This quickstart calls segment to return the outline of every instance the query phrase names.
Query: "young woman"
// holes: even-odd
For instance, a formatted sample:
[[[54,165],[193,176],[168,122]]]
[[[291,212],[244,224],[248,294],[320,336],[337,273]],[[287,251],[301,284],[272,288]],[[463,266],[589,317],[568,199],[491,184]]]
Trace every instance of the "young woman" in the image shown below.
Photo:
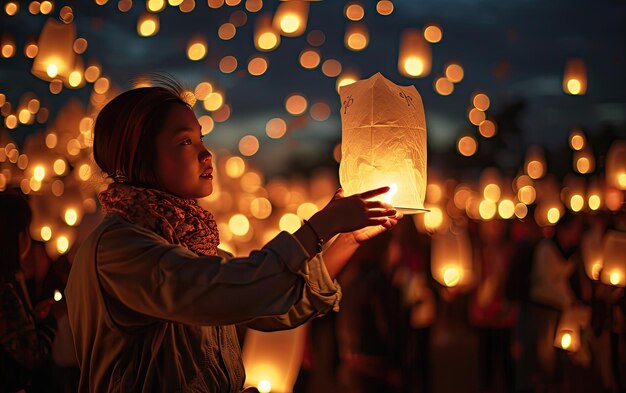
[[[242,324],[261,330],[290,329],[338,307],[341,296],[340,288],[331,277],[362,242],[394,226],[400,217],[388,204],[367,200],[388,191],[387,187],[348,197],[339,190],[329,203],[293,234],[282,232],[262,248],[246,257],[234,258],[218,248],[219,236],[214,217],[194,200],[212,193],[212,157],[202,142],[200,126],[192,110],[181,97],[181,90],[171,82],[161,87],[137,88],[119,95],[104,107],[97,118],[94,130],[94,158],[101,169],[114,180],[98,197],[107,216],[81,246],[75,258],[66,289],[69,317],[81,370],[80,392],[239,392],[243,387],[245,376],[234,324]],[[323,252],[322,244],[341,233]]]

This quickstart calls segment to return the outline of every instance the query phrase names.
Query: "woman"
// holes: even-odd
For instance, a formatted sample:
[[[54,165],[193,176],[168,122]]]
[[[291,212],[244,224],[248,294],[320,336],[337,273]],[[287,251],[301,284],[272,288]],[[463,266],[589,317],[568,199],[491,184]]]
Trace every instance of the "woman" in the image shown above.
[[[25,282],[28,277],[24,273],[21,265],[28,257],[31,245],[29,230],[31,211],[27,201],[19,194],[7,191],[0,193],[0,339],[2,346],[0,350],[0,392],[28,392],[34,378],[34,368],[49,358],[57,327],[56,319],[50,313],[53,300],[47,299],[37,304],[33,310]]]
[[[245,376],[234,324],[243,324],[259,330],[290,329],[338,307],[341,291],[328,273],[325,262],[334,273],[360,243],[395,225],[399,216],[388,204],[365,200],[388,191],[387,187],[345,198],[339,190],[332,200],[292,235],[283,231],[261,249],[243,258],[235,258],[218,249],[219,235],[212,215],[197,205],[196,200],[212,193],[212,157],[202,142],[200,126],[192,110],[181,97],[181,89],[171,82],[162,87],[138,88],[119,95],[103,108],[96,121],[94,131],[94,155],[97,165],[115,181],[98,197],[107,215],[101,225],[85,240],[76,256],[66,289],[69,317],[81,370],[80,391],[137,392],[240,392]],[[322,244],[340,233],[346,233],[337,238],[321,255]]]

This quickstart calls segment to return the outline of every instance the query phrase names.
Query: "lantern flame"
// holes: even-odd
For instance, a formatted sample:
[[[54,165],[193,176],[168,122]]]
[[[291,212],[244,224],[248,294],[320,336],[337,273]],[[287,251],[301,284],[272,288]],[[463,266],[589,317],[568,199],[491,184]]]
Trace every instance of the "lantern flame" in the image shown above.
[[[52,63],[47,66],[46,71],[47,75],[51,78],[53,78],[57,76],[59,71],[57,65],[53,63]]]
[[[54,300],[58,302],[59,301],[63,298],[63,297],[62,293],[58,290],[55,290],[54,293]]]
[[[260,393],[267,393],[271,392],[271,386],[270,382],[266,380],[263,380],[258,383],[257,388]]]
[[[562,348],[567,350],[571,346],[572,342],[572,337],[570,333],[564,333],[561,338],[561,346]]]
[[[395,183],[391,183],[389,191],[385,194],[384,198],[384,202],[390,204],[392,203],[393,197],[397,192],[398,190],[397,184]]]
[[[594,280],[598,280],[600,276],[600,272],[602,268],[602,263],[599,261],[595,261],[597,262],[594,262],[591,268],[591,275]]]
[[[617,285],[620,283],[621,279],[621,274],[618,272],[614,272],[610,274],[609,280],[612,285]]]
[[[461,273],[459,268],[455,266],[449,266],[445,268],[444,267],[443,278],[444,282],[446,286],[450,287],[454,287],[459,284],[461,276]]]

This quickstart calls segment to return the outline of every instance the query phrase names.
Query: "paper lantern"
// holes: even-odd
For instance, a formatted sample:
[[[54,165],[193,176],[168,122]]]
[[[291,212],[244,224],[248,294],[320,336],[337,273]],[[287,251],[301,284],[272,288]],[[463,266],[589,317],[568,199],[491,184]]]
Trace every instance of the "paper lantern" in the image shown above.
[[[430,46],[425,40],[421,30],[410,28],[403,31],[400,41],[400,47],[398,61],[398,69],[401,74],[407,77],[416,78],[427,76],[430,72],[432,64],[432,55]]]
[[[626,140],[617,140],[612,143],[607,154],[606,165],[606,176],[607,184],[615,188],[622,190],[626,190]]]
[[[304,0],[290,0],[288,1],[281,1],[276,10],[273,20],[273,26],[276,31],[280,31],[282,35],[289,37],[295,37],[301,35],[306,29],[309,10],[309,2]]]
[[[73,47],[76,36],[75,25],[71,23],[66,24],[51,18],[46,21],[38,40],[38,53],[34,60],[31,72],[36,76],[44,80],[49,81],[59,77],[64,80],[68,78],[70,73],[74,70],[75,54]]]
[[[341,87],[342,154],[339,172],[341,184],[347,195],[358,193],[384,186],[389,186],[391,191],[380,197],[405,214],[410,214],[424,211],[423,205],[426,186],[426,125],[423,104],[420,96],[414,86],[397,86],[379,73],[369,78]]]
[[[593,172],[595,168],[595,159],[591,148],[587,145],[581,150],[575,151],[573,155],[573,167],[576,172],[583,174],[585,174]]]
[[[301,365],[307,328],[303,325],[295,329],[272,332],[262,332],[249,329],[246,333],[242,356],[246,374],[245,386],[254,386],[261,392],[276,392],[289,393],[293,391],[293,387]]]
[[[365,24],[361,23],[352,23],[347,25],[345,34],[344,39],[344,44],[347,49],[354,51],[360,51],[366,48],[369,42],[369,35]]]
[[[626,253],[624,252],[626,249],[626,233],[612,230],[608,230],[605,235],[603,249],[603,268],[600,276],[602,283],[620,287],[626,287]]]
[[[467,285],[471,282],[472,276],[472,268],[471,247],[469,239],[466,233],[462,231],[456,234],[449,230],[435,234],[432,238],[431,271],[434,279],[443,285],[449,287],[453,287],[461,285]]]
[[[564,310],[561,315],[556,331],[554,343],[555,347],[563,349],[570,352],[576,352],[580,349],[581,343],[581,329],[589,325],[591,314],[591,308],[583,306],[575,306]]]
[[[587,74],[584,62],[580,59],[573,58],[567,60],[563,80],[563,89],[565,93],[573,95],[583,95],[586,93],[587,85]]]
[[[280,43],[280,35],[272,25],[271,14],[263,14],[256,18],[254,36],[254,46],[260,51],[270,51],[278,47]]]

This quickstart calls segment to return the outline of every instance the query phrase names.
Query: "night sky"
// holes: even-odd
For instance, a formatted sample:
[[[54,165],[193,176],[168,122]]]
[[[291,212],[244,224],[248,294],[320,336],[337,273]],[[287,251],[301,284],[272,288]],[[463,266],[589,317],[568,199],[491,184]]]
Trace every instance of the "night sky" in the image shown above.
[[[520,167],[524,148],[536,143],[556,152],[567,147],[567,138],[572,127],[581,127],[594,142],[626,136],[626,0],[583,1],[419,0],[394,0],[394,13],[386,17],[376,12],[376,1],[362,1],[366,16],[361,20],[368,27],[370,39],[368,47],[358,53],[345,48],[343,41],[347,20],[344,14],[345,1],[325,0],[311,3],[307,31],[321,30],[327,39],[320,49],[322,60],[333,58],[363,79],[379,71],[399,85],[414,84],[422,96],[426,113],[431,163],[436,164],[453,152],[457,136],[466,133],[478,136],[480,157],[486,165]],[[82,57],[85,61],[96,60],[118,90],[128,89],[133,76],[146,71],[168,71],[191,89],[201,81],[209,81],[224,90],[233,115],[224,123],[217,123],[206,141],[211,149],[236,151],[239,139],[246,134],[257,135],[261,149],[249,160],[269,175],[286,174],[294,170],[306,171],[320,165],[333,165],[332,149],[340,140],[339,98],[335,88],[336,79],[325,76],[319,68],[308,70],[298,65],[298,55],[307,45],[306,33],[298,37],[284,37],[276,50],[264,54],[269,61],[267,73],[257,77],[248,74],[245,67],[250,56],[257,53],[252,40],[255,18],[265,12],[274,12],[279,2],[266,0],[260,13],[247,12],[247,23],[237,29],[236,37],[226,42],[218,38],[217,29],[237,10],[246,11],[243,0],[239,5],[210,9],[205,1],[197,1],[193,12],[184,13],[169,5],[160,14],[160,30],[154,37],[139,37],[136,30],[137,19],[145,10],[145,2],[136,0],[128,13],[119,12],[116,1],[112,0],[100,7],[92,1],[57,1],[51,15],[30,15],[27,1],[21,1],[18,14],[10,17],[0,12],[0,34],[11,34],[17,45],[16,55],[9,59],[0,58],[0,90],[10,102],[16,103],[25,92],[34,92],[50,110],[50,122],[61,107],[73,96],[87,104],[92,84],[76,90],[65,89],[58,95],[50,94],[47,83],[30,74],[31,60],[24,56],[23,49],[27,39],[37,37],[46,19],[57,16],[62,6],[69,5],[73,8],[78,37],[85,37],[90,45]],[[443,39],[432,46],[433,61],[431,74],[423,78],[413,79],[402,77],[397,69],[400,33],[409,26],[420,29],[432,21],[442,27]],[[475,91],[485,92],[492,100],[487,115],[497,121],[499,133],[495,140],[483,141],[466,117]],[[298,118],[286,113],[284,99],[294,91],[303,94],[309,102],[325,101],[333,112],[328,120],[319,123],[305,114]],[[573,96],[564,93],[561,86],[566,58],[583,58],[588,70],[587,95]],[[443,74],[444,66],[453,61],[464,66],[465,76],[450,96],[441,96],[433,90],[433,81]],[[190,61],[185,54],[186,43],[195,36],[203,36],[208,41],[208,55],[199,62]],[[273,117],[282,117],[291,126],[286,137],[275,140],[265,136],[265,123]],[[46,125],[20,125],[9,133],[20,144],[29,133],[44,131]],[[240,63],[234,74],[223,74],[217,67],[219,60],[226,55],[234,55]],[[196,110],[198,116],[208,113],[198,104]],[[464,158],[469,163],[479,165],[475,158]]]

